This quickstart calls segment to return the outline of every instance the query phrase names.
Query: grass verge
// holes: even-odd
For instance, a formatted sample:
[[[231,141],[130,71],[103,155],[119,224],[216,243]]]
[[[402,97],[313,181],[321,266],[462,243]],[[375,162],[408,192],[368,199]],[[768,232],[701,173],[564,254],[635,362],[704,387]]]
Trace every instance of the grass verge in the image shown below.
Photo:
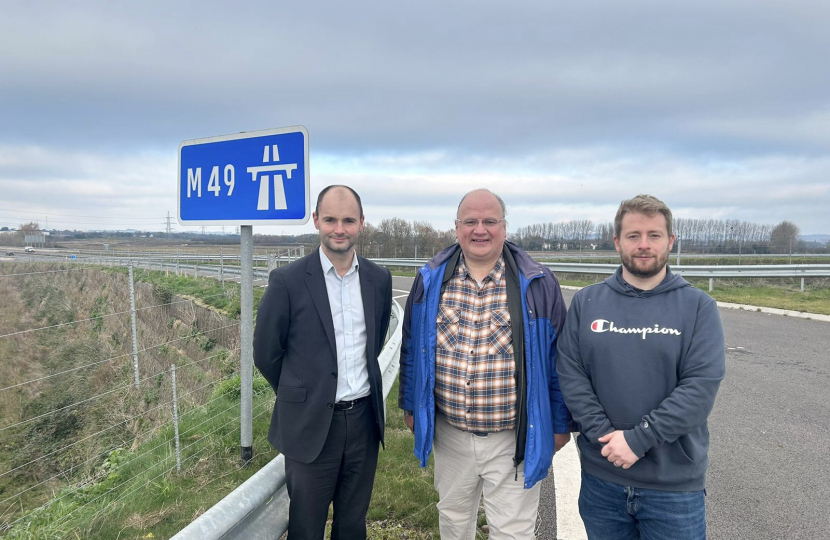
[[[94,540],[169,538],[243,482],[277,454],[266,440],[274,396],[266,382],[257,376],[254,389],[254,460],[244,467],[239,462],[239,413],[238,378],[218,386],[208,404],[182,414],[181,422],[182,470],[176,473],[173,427],[166,426],[155,436],[133,450],[120,449],[101,457],[98,473],[82,482],[63,489],[48,503],[13,525],[4,538],[19,540],[54,540],[73,537]],[[432,482],[432,464],[422,470],[412,453],[413,439],[397,408],[397,388],[396,384],[387,400],[388,416],[386,447],[380,454],[373,496],[368,515],[370,539],[438,539],[437,497]]]
[[[19,540],[54,540],[67,538],[108,539],[169,538],[240,484],[276,455],[266,439],[273,399],[270,387],[263,381],[254,387],[260,390],[254,397],[254,443],[257,453],[253,461],[242,467],[239,456],[239,401],[233,390],[226,385],[218,387],[209,403],[182,413],[180,423],[182,473],[176,473],[175,442],[172,425],[166,425],[152,438],[133,450],[119,449],[102,456],[97,473],[83,481],[64,488],[45,505],[20,520],[5,534],[5,538]]]
[[[174,294],[184,298],[197,300],[200,305],[214,309],[231,318],[238,319],[241,311],[240,284],[226,280],[223,288],[222,283],[211,277],[194,277],[184,275],[178,276],[162,271],[150,271],[143,269],[134,269],[134,276],[136,280],[148,283],[153,286],[153,294],[160,301],[171,301]],[[264,288],[255,286],[253,302],[255,314],[261,298],[264,293]],[[100,270],[117,273],[128,274],[128,269],[121,267],[101,267]]]
[[[813,281],[805,285],[805,291],[801,292],[799,279],[781,279],[774,285],[758,280],[715,280],[712,292],[708,291],[708,279],[693,279],[689,280],[694,286],[708,292],[716,301],[790,310],[807,313],[830,315],[830,290],[827,279]]]

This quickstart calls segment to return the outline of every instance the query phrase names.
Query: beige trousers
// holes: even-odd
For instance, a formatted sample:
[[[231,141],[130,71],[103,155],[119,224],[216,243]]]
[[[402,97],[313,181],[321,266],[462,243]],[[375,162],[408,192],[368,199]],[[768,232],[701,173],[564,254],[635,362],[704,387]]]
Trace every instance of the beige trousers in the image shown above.
[[[518,474],[513,464],[516,430],[493,433],[484,438],[453,428],[440,414],[436,414],[436,425],[434,441],[434,483],[439,495],[438,503],[440,535],[442,540],[475,540],[477,514],[482,494],[484,498],[484,508],[491,540],[525,540],[534,538],[540,495],[540,483],[536,483],[531,489],[524,489],[523,463],[518,466]]]

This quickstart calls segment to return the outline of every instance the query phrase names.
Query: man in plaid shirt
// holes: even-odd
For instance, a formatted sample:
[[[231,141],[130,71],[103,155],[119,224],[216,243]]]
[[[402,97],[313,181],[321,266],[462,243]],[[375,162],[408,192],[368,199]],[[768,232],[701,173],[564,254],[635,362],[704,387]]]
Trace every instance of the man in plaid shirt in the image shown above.
[[[478,506],[482,495],[491,538],[532,538],[537,518],[541,479],[546,476],[554,452],[566,444],[575,427],[561,397],[555,368],[556,342],[567,311],[555,276],[506,239],[505,207],[501,198],[488,190],[476,190],[463,196],[455,222],[458,243],[442,251],[420,270],[407,302],[402,342],[399,405],[404,411],[406,423],[415,435],[415,453],[424,467],[433,448],[435,452],[435,484],[438,494],[441,539],[474,539]]]

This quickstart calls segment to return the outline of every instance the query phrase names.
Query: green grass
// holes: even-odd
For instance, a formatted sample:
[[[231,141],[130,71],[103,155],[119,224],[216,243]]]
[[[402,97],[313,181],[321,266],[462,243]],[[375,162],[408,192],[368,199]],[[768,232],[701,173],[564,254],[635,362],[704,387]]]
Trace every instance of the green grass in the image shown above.
[[[381,522],[392,528],[409,531],[410,536],[396,536],[388,538],[438,538],[438,518],[436,506],[438,498],[433,486],[433,464],[431,458],[427,468],[420,468],[418,460],[413,453],[414,437],[404,423],[401,411],[397,408],[398,392],[398,385],[396,381],[387,399],[387,418],[385,436],[385,450],[380,452],[372,500],[367,517],[370,522]],[[381,534],[369,538],[387,538]]]
[[[131,451],[122,449],[101,457],[98,473],[81,487],[76,485],[65,488],[55,496],[49,504],[15,525],[4,537],[16,540],[53,540],[67,538],[98,540],[153,538],[169,538],[243,482],[276,455],[267,440],[273,396],[269,387],[258,376],[255,380],[254,416],[254,461],[242,468],[239,458],[239,401],[232,380],[215,389],[213,399],[206,405],[183,414],[180,426],[182,453],[182,472],[176,473],[172,425],[164,426],[157,435]],[[422,470],[413,454],[413,437],[404,424],[397,406],[397,383],[387,399],[388,417],[385,451],[381,451],[368,519],[370,539],[438,539],[437,496],[432,486],[432,463]]]
[[[681,266],[688,266],[759,265],[810,264],[830,264],[830,254],[822,257],[804,257],[794,253],[791,257],[787,255],[771,254],[761,257],[750,257],[744,256],[739,258],[737,254],[725,255],[712,258],[695,257],[695,255],[681,254]],[[583,256],[581,262],[593,264],[619,264],[619,256],[616,252],[608,251],[599,256],[597,252],[585,252],[591,256]],[[534,258],[540,262],[561,263],[574,263],[576,252],[568,252],[569,257],[558,256],[554,253],[546,253],[542,255],[534,251]],[[674,253],[669,256],[669,264],[675,266],[678,259]]]
[[[241,311],[240,287],[238,283],[230,282],[225,282],[224,290],[220,281],[210,277],[200,277],[193,279],[192,274],[178,276],[160,271],[149,271],[142,269],[134,269],[134,280],[148,283],[152,285],[154,295],[159,302],[170,302],[173,294],[180,296],[198,300],[200,304],[216,309],[231,318],[238,319]],[[264,291],[262,287],[255,287],[253,303],[255,313]],[[100,270],[128,274],[128,269],[121,267],[111,268],[103,266]]]
[[[827,279],[807,280],[804,293],[800,291],[800,279],[786,279],[776,280],[776,285],[758,280],[714,280],[712,293],[708,291],[708,279],[702,278],[688,280],[695,286],[707,292],[717,301],[764,307],[769,307],[817,314],[830,315],[830,288]]]
[[[97,473],[82,483],[66,487],[46,505],[15,524],[5,537],[10,539],[47,540],[70,538],[98,539],[169,538],[244,481],[276,455],[266,439],[274,397],[268,389],[254,396],[254,459],[246,466],[240,465],[239,448],[239,401],[217,392],[208,404],[182,413],[180,425],[182,456],[181,474],[176,472],[173,427],[169,424],[160,429],[157,435],[133,450],[121,449],[102,457]]]
[[[708,278],[687,278],[692,285],[708,293],[717,301],[763,307],[768,307],[817,314],[830,315],[830,278],[813,278],[805,280],[805,292],[800,291],[800,278],[763,279],[755,278],[733,278],[715,279],[713,283],[713,291],[709,292]],[[558,274],[561,285],[584,287],[604,280],[606,276],[599,275],[595,276],[586,275]]]

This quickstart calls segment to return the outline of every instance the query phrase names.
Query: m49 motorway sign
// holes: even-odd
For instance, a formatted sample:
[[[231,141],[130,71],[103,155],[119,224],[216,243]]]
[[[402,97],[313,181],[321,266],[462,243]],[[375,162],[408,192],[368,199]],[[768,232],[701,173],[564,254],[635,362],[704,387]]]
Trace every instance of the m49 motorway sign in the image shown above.
[[[308,137],[307,130],[301,126],[290,127],[184,141],[179,147],[178,164],[178,221],[183,225],[285,225],[306,223],[311,215]]]

